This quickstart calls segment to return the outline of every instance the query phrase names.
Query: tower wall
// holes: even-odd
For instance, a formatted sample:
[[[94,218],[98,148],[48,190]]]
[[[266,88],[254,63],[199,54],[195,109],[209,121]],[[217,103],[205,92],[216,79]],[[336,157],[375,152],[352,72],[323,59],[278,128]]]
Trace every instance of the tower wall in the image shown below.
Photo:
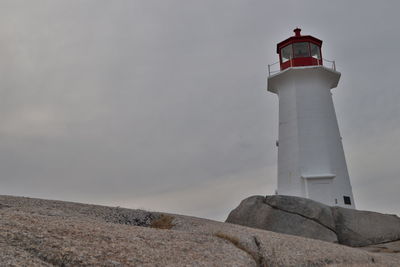
[[[292,195],[309,198],[326,204],[354,208],[354,202],[342,144],[330,89],[336,87],[340,77],[340,73],[320,66],[290,68],[268,78],[268,90],[277,93],[279,100],[279,135],[278,158],[278,194],[285,195]],[[350,197],[351,205],[346,205],[343,197]]]

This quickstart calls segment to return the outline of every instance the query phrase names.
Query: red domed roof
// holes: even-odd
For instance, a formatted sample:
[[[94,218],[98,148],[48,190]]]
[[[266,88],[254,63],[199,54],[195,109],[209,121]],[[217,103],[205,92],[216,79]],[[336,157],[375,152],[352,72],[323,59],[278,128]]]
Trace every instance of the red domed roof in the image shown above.
[[[298,42],[311,42],[321,47],[323,41],[310,35],[301,35],[301,29],[299,28],[297,28],[293,30],[295,32],[295,36],[290,37],[281,42],[277,44],[277,52],[279,55],[279,49],[291,43]]]

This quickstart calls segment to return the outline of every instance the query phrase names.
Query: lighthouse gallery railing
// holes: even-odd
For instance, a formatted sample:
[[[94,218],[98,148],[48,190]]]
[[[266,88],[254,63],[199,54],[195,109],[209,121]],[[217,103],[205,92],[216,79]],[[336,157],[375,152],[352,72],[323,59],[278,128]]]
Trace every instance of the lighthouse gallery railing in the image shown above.
[[[270,76],[281,71],[279,63],[281,63],[278,61],[271,64],[268,64],[268,76]],[[332,69],[336,71],[336,65],[334,59],[333,61],[322,58],[323,64],[321,64],[328,68]],[[292,67],[292,57],[290,60],[290,67]],[[318,60],[317,62],[319,62]]]

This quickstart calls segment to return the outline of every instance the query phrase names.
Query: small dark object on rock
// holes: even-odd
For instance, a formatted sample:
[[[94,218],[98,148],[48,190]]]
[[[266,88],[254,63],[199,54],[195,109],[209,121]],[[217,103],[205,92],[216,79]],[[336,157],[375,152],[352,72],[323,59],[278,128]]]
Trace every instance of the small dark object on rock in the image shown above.
[[[131,210],[117,207],[110,213],[106,215],[104,219],[108,222],[129,225],[146,227],[150,226],[151,222],[155,219],[155,216],[151,213],[146,211],[140,210]]]

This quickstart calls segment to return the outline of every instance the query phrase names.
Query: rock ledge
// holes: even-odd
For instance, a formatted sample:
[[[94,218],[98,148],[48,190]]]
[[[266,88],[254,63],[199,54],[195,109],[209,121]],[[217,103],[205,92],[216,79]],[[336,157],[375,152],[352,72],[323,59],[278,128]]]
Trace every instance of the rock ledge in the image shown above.
[[[238,207],[231,211],[226,222],[272,231],[282,233],[300,236],[357,247],[373,245],[400,240],[400,218],[394,215],[390,215],[367,211],[362,211],[337,207],[331,207],[309,199],[291,196],[277,195],[272,196],[252,196],[243,200]]]

